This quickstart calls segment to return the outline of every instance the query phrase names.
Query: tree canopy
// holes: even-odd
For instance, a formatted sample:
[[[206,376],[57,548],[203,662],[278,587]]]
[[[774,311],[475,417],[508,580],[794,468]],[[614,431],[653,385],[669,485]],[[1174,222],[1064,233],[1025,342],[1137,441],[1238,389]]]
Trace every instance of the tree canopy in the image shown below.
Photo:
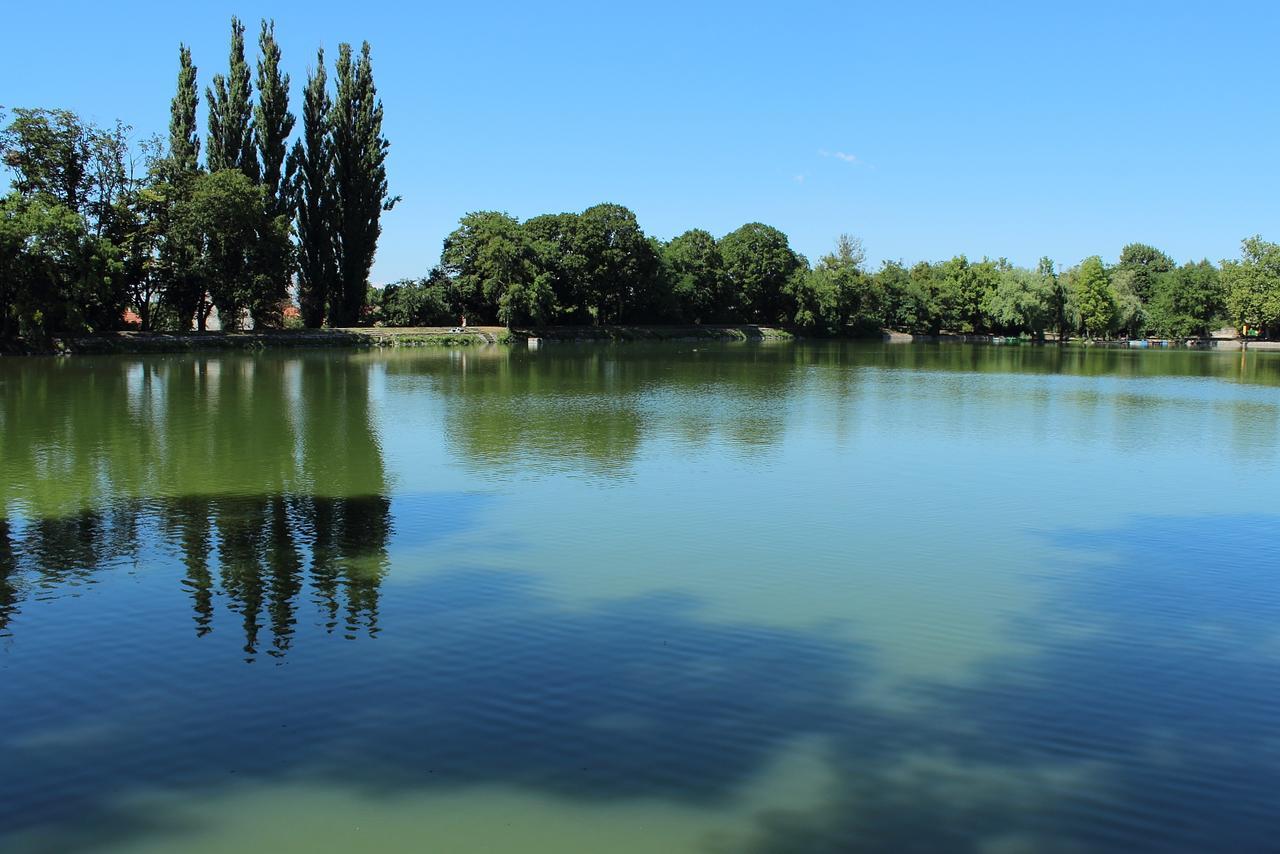
[[[288,316],[309,327],[378,323],[449,323],[460,317],[510,325],[673,323],[776,323],[813,335],[875,335],[886,329],[920,333],[1086,336],[1201,336],[1223,322],[1280,335],[1280,247],[1255,236],[1243,241],[1240,256],[1216,266],[1205,259],[1180,265],[1155,245],[1131,241],[1111,264],[1096,256],[1062,270],[1046,257],[1032,270],[995,257],[956,256],[907,264],[893,259],[871,271],[858,238],[844,234],[812,265],[776,226],[751,221],[723,235],[695,226],[665,241],[645,232],[633,210],[613,202],[522,220],[498,210],[467,213],[444,241],[439,261],[422,277],[372,289],[370,278],[385,215],[399,199],[390,192],[383,107],[374,79],[371,45],[339,43],[333,63],[319,49],[306,73],[299,112],[291,106],[291,81],[272,20],[259,22],[256,58],[246,54],[245,23],[232,17],[226,67],[211,78],[201,99],[197,65],[188,44],[180,44],[166,137],[135,141],[124,123],[100,127],[67,110],[19,108],[0,123],[0,154],[11,184],[0,209],[0,338],[42,337],[140,324],[142,329],[204,330],[215,309],[223,328],[281,326]]]

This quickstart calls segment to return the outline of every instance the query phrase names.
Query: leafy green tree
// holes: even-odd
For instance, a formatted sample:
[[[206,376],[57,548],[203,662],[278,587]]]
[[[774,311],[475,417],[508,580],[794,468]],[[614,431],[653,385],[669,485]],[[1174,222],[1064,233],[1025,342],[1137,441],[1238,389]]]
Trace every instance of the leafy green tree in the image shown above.
[[[1147,244],[1131,243],[1122,249],[1118,265],[1113,275],[1113,285],[1119,291],[1124,289],[1136,296],[1141,303],[1146,304],[1152,299],[1156,282],[1159,276],[1174,269],[1174,263],[1170,257],[1160,250]]]
[[[620,205],[606,203],[590,207],[579,216],[577,234],[577,250],[583,260],[583,287],[586,301],[594,310],[596,323],[619,323],[629,321],[632,310],[646,287],[656,282],[658,259],[653,247],[641,229],[633,212]]]
[[[21,309],[23,334],[44,335],[60,332],[118,328],[128,297],[120,251],[132,219],[129,208],[136,185],[132,175],[128,141],[129,127],[118,121],[112,128],[102,129],[65,110],[17,109],[11,122],[0,131],[0,156],[11,173],[15,200],[9,211],[9,236],[27,233],[18,268],[44,270],[44,275],[24,281],[46,283],[32,290],[14,286],[27,295]],[[47,303],[38,303],[42,293]]]
[[[12,188],[26,198],[41,197],[65,207],[81,216],[95,236],[110,238],[116,229],[120,206],[132,190],[131,160],[128,138],[131,128],[120,121],[106,129],[87,123],[74,113],[64,110],[16,109],[13,121],[0,132],[0,153],[6,166],[12,171]]]
[[[368,280],[381,230],[380,219],[382,213],[391,209],[398,199],[389,195],[385,162],[389,145],[382,133],[383,108],[374,84],[369,43],[365,42],[358,60],[353,61],[350,44],[340,44],[336,72],[336,94],[330,113],[333,186],[331,226],[335,242],[335,280],[328,296],[330,324],[337,326],[352,325],[360,321],[366,297]]]
[[[1205,259],[1197,263],[1189,263],[1156,277],[1149,310],[1152,326],[1158,334],[1178,338],[1208,335],[1213,322],[1225,312],[1225,293],[1218,269]]]
[[[941,265],[938,292],[944,327],[953,333],[979,333],[985,331],[987,324],[983,309],[989,294],[996,288],[999,277],[999,264],[986,259],[976,264],[970,263],[965,256],[960,255]]]
[[[1069,311],[1070,297],[1066,283],[1056,272],[1054,262],[1047,257],[1042,257],[1038,263],[1037,274],[1041,279],[1047,302],[1048,323],[1057,331],[1059,344],[1068,340],[1070,330]]]
[[[662,259],[666,275],[669,279],[677,314],[682,320],[700,323],[707,322],[723,322],[729,319],[731,297],[719,243],[708,230],[692,229],[676,237],[662,247]]]
[[[760,223],[749,223],[722,238],[720,245],[730,296],[728,312],[733,319],[765,323],[788,322],[795,314],[794,300],[787,294],[787,286],[801,265],[800,259],[790,247],[786,235],[777,229]]]
[[[25,338],[39,340],[58,333],[76,333],[116,327],[120,320],[124,299],[118,281],[120,269],[117,250],[106,240],[92,235],[80,214],[46,194],[25,195],[14,191],[0,203],[0,328],[0,339]]]
[[[166,212],[164,194],[156,190],[163,187],[163,175],[169,164],[159,137],[144,141],[141,147],[141,155],[148,168],[142,173],[135,167],[132,155],[127,171],[123,165],[126,143],[122,136],[107,148],[112,154],[107,160],[112,162],[110,171],[119,171],[121,180],[120,189],[113,191],[115,198],[104,231],[105,235],[118,250],[121,264],[120,280],[128,298],[128,304],[137,313],[142,331],[153,331],[157,314],[163,314],[162,298],[165,291],[166,282],[160,262],[160,251]]]
[[[497,315],[499,322],[509,327],[521,324],[546,325],[554,319],[555,295],[551,279],[544,274],[536,274],[531,277],[517,280],[504,290],[498,304]]]
[[[834,328],[843,331],[852,326],[864,330],[877,329],[882,326],[884,313],[883,296],[874,279],[865,273],[865,252],[859,239],[842,233],[838,238],[835,250],[820,259],[817,269],[828,273],[832,286],[825,313]]]
[[[793,277],[787,288],[796,307],[791,322],[797,327],[808,332],[820,332],[824,334],[838,334],[843,330],[835,318],[835,310],[837,284],[829,271],[818,268]]]
[[[269,217],[266,213],[264,190],[237,169],[227,169],[196,177],[190,197],[184,204],[175,228],[189,230],[183,242],[198,243],[202,248],[199,267],[224,328],[237,329],[244,311],[250,311],[257,323],[269,326],[274,303],[277,307],[283,294],[274,290],[279,280],[278,269],[290,253],[287,220],[283,217]]]
[[[932,290],[931,285],[934,279],[931,265],[923,261],[910,271],[899,261],[886,261],[875,275],[877,289],[883,301],[884,325],[891,329],[916,333],[936,333]]]
[[[1075,301],[1081,324],[1086,334],[1092,337],[1105,337],[1114,328],[1116,312],[1116,297],[1106,270],[1101,260],[1097,255],[1082,262],[1075,277]]]
[[[535,278],[541,277],[545,286],[550,288],[554,298],[553,322],[587,324],[592,322],[586,278],[587,259],[583,254],[580,215],[572,213],[539,215],[526,221],[522,227],[532,254]]]
[[[338,294],[334,212],[335,206],[333,178],[333,148],[330,132],[331,100],[328,93],[324,53],[322,49],[317,52],[316,68],[308,75],[304,98],[302,139],[295,142],[291,157],[297,171],[296,228],[298,239],[298,279],[300,312],[305,326],[316,328],[322,325],[331,294]]]
[[[1149,319],[1146,307],[1134,290],[1129,277],[1118,273],[1113,273],[1111,277],[1113,282],[1113,290],[1116,302],[1114,324],[1115,328],[1129,337],[1139,337],[1144,335],[1149,325]]]
[[[884,323],[885,301],[879,280],[866,274],[863,268],[865,257],[860,241],[847,235],[840,235],[835,251],[823,256],[812,271],[806,270],[796,279],[793,290],[797,306],[795,322],[801,328],[819,329],[828,334],[877,331]]]
[[[123,237],[120,242],[123,281],[128,291],[129,305],[138,313],[141,331],[152,331],[155,327],[155,318],[164,290],[165,282],[159,260],[162,216],[161,197],[148,186],[141,186],[125,208],[127,223]]]
[[[1239,330],[1247,326],[1266,330],[1270,335],[1280,323],[1280,245],[1254,236],[1242,241],[1242,257],[1238,260],[1223,261],[1221,277],[1226,289],[1226,306],[1228,314]]]
[[[666,323],[679,321],[681,317],[679,304],[674,291],[674,279],[663,257],[664,243],[654,236],[646,236],[647,249],[642,256],[642,266],[648,270],[648,280],[641,283],[630,303],[626,320],[633,322]]]
[[[206,155],[209,172],[214,172],[226,169],[238,169],[255,182],[260,177],[253,143],[254,133],[252,125],[253,111],[250,72],[244,53],[244,25],[233,15],[231,22],[232,37],[229,59],[229,76],[214,75],[212,87],[206,91],[209,108]]]
[[[79,214],[86,204],[89,191],[90,145],[90,131],[75,113],[65,110],[23,109],[15,109],[13,121],[0,133],[0,145],[5,165],[12,171],[12,189],[27,199],[41,196]]]
[[[1007,266],[999,270],[999,276],[996,286],[986,293],[983,310],[992,329],[1003,334],[1031,333],[1036,339],[1043,338],[1044,330],[1052,323],[1051,301],[1052,280],[1040,273],[1023,268]]]
[[[692,229],[672,239],[662,249],[663,261],[671,278],[679,315],[682,320],[701,323],[723,319],[726,300],[723,261],[715,238],[706,230]]]
[[[262,20],[259,38],[260,56],[257,67],[258,100],[253,111],[253,136],[259,162],[259,173],[266,192],[270,216],[290,215],[292,208],[292,184],[297,165],[296,161],[286,159],[288,140],[295,124],[295,117],[289,110],[289,75],[280,71],[281,52],[274,35],[274,22]]]
[[[155,258],[158,245],[158,221],[145,189],[150,177],[158,172],[163,144],[158,137],[143,141],[137,151],[131,148],[129,139],[130,127],[118,121],[109,129],[90,128],[90,187],[85,215],[95,237],[106,239],[117,252],[120,268],[112,278],[121,295],[138,312],[144,330],[151,330],[153,302],[161,290],[162,282],[156,274]],[[111,326],[123,319],[115,318]]]
[[[459,295],[462,309],[476,316],[508,323],[529,321],[534,314],[541,318],[548,314],[551,303],[550,286],[545,280],[539,290],[531,287],[535,274],[532,262],[532,252],[518,221],[504,212],[472,212],[461,219],[458,227],[445,239],[441,261],[443,267],[455,282],[454,291]]]
[[[451,300],[450,280],[442,267],[433,268],[429,277],[417,280],[403,280],[387,286],[380,293],[379,306],[382,320],[386,325],[402,327],[448,325],[456,321],[456,312]]]

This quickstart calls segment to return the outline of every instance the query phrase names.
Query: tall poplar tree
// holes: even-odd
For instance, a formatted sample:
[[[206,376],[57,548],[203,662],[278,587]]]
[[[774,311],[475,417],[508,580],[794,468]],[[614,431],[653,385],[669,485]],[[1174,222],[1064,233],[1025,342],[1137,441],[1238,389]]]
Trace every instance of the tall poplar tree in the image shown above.
[[[329,294],[330,323],[336,326],[351,325],[358,322],[365,304],[368,278],[380,233],[380,214],[392,208],[398,198],[389,196],[385,164],[389,143],[382,134],[383,107],[377,97],[373,79],[369,44],[364,42],[358,62],[353,62],[350,44],[341,43],[336,68],[336,92],[331,119],[333,152],[334,224],[336,243],[336,290]]]
[[[244,25],[234,16],[231,25],[232,32],[229,77],[215,74],[212,87],[205,91],[209,104],[208,141],[206,153],[207,164],[210,172],[231,168],[238,169],[256,183],[259,177],[253,139],[250,71],[244,55]]]
[[[210,307],[205,280],[200,271],[203,248],[196,232],[187,226],[187,202],[200,171],[199,158],[201,146],[196,123],[198,103],[197,69],[193,63],[189,47],[180,44],[177,86],[171,105],[170,132],[168,157],[160,164],[157,181],[149,195],[160,236],[158,243],[157,274],[160,281],[161,297],[176,317],[179,330],[190,329],[193,322],[203,332]]]
[[[274,36],[274,21],[262,20],[259,38],[260,56],[257,67],[257,81],[258,99],[253,111],[253,136],[260,164],[260,181],[265,187],[269,214],[273,216],[286,215],[291,206],[292,161],[286,162],[287,142],[295,123],[295,117],[289,110],[289,75],[280,71],[281,52]]]
[[[295,142],[290,158],[297,168],[297,215],[299,304],[304,325],[315,328],[323,323],[331,289],[335,288],[336,264],[334,233],[332,219],[332,146],[330,136],[330,116],[332,104],[328,93],[324,51],[319,49],[315,71],[309,73],[304,95],[302,140]]]
[[[176,93],[171,104],[171,115],[169,129],[170,138],[169,143],[171,163],[176,171],[183,173],[194,173],[198,170],[200,143],[197,127],[198,89],[196,80],[197,70],[193,64],[190,48],[183,43],[180,47],[180,64]]]

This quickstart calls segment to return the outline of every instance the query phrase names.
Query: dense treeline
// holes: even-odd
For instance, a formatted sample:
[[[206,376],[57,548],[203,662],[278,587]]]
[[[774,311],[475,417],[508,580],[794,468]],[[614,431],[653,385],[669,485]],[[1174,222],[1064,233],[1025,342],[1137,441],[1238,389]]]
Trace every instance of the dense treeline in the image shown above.
[[[244,25],[233,17],[227,69],[204,87],[205,135],[201,137],[199,76],[189,48],[181,46],[168,135],[131,146],[129,126],[98,127],[65,110],[17,109],[0,117],[0,152],[12,186],[0,203],[0,342],[136,325],[145,330],[203,330],[215,309],[222,328],[282,326],[290,314],[305,326],[454,324],[460,316],[508,325],[688,323],[757,323],[785,325],[810,334],[855,335],[887,328],[917,333],[1191,337],[1226,323],[1254,333],[1280,335],[1280,246],[1257,237],[1244,240],[1241,257],[1215,265],[1206,260],[1179,265],[1151,245],[1129,244],[1114,264],[1094,256],[1065,271],[1043,258],[1034,270],[991,259],[887,264],[869,271],[859,241],[843,235],[815,264],[793,250],[779,229],[753,222],[719,238],[697,228],[664,242],[644,233],[630,209],[614,204],[520,220],[500,212],[468,213],[445,241],[439,265],[425,277],[371,290],[368,281],[381,228],[380,216],[398,200],[388,192],[383,113],[373,78],[369,46],[340,45],[331,75],[322,49],[305,80],[300,119],[290,109],[290,87],[272,22],[262,21],[255,67],[246,58]]]
[[[1062,272],[1047,258],[1032,270],[1000,260],[971,261],[962,255],[937,263],[888,262],[869,272],[860,241],[845,235],[815,265],[793,250],[781,230],[752,222],[718,239],[698,228],[664,242],[645,235],[631,210],[604,203],[581,212],[538,216],[523,222],[501,212],[468,213],[445,241],[440,264],[425,278],[394,283],[373,296],[374,316],[387,325],[451,324],[459,317],[508,325],[616,323],[774,323],[817,334],[854,335],[888,328],[922,334],[1082,335],[1093,337],[1154,334],[1173,337],[1202,336],[1223,322],[1280,332],[1280,247],[1257,238],[1246,239],[1242,258],[1217,267],[1206,260],[1179,265],[1159,249],[1138,243],[1127,245],[1115,265],[1094,257]]]
[[[255,70],[246,61],[243,23],[233,17],[227,74],[215,74],[205,92],[207,133],[202,141],[198,126],[200,99],[197,70],[189,48],[180,45],[176,92],[171,104],[168,140],[150,139],[131,149],[127,124],[102,129],[65,110],[17,109],[1,123],[0,148],[12,185],[0,208],[0,341],[18,337],[38,340],[56,334],[120,328],[131,311],[141,329],[203,329],[214,308],[223,328],[280,326],[295,290],[308,325],[356,323],[362,314],[383,211],[396,202],[388,194],[381,106],[374,84],[368,43],[356,55],[348,44],[340,44],[331,88],[322,50],[306,83],[301,133],[294,139],[295,117],[289,106],[290,77],[283,70],[273,22],[262,21]]]

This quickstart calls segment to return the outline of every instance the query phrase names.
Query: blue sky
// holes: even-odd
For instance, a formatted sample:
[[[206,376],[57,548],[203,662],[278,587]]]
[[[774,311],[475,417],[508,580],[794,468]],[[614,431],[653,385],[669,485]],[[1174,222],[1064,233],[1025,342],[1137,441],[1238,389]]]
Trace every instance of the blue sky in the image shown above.
[[[1256,233],[1280,240],[1280,64],[1275,58],[1280,11],[1269,3],[1111,3],[732,3],[417,4],[394,10],[377,3],[12,3],[6,10],[0,57],[0,105],[69,107],[102,122],[122,117],[143,134],[165,130],[180,40],[192,45],[202,87],[226,65],[229,15],[240,14],[255,37],[259,17],[274,17],[298,104],[303,77],[317,46],[370,40],[390,140],[389,181],[404,201],[385,217],[374,281],[424,274],[437,261],[442,238],[467,210],[502,209],[522,218],[612,201],[632,207],[647,232],[666,239],[694,226],[722,235],[748,221],[765,221],[790,234],[794,247],[815,259],[844,231],[862,237],[871,260],[999,256],[1028,265],[1044,254],[1069,265],[1092,253],[1113,259],[1128,241],[1153,242],[1180,260],[1235,256],[1240,238]]]

